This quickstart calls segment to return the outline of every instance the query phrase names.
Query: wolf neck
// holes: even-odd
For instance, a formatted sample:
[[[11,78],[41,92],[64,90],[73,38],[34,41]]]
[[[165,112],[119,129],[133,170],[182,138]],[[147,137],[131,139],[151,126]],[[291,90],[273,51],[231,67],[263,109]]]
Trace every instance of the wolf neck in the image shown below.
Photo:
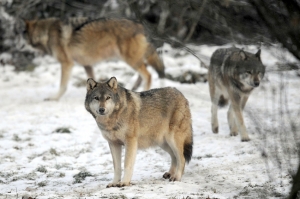
[[[250,93],[252,92],[253,88],[245,88],[245,87],[242,83],[237,80],[233,78],[231,80],[232,85],[240,92],[247,93],[251,94]]]

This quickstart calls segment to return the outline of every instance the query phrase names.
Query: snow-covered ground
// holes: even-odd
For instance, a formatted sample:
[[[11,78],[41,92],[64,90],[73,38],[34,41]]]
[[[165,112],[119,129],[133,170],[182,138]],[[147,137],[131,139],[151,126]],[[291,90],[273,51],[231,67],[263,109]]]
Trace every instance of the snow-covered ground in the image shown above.
[[[169,169],[170,156],[157,147],[138,152],[131,186],[120,188],[106,188],[107,184],[113,180],[113,165],[108,145],[102,136],[93,118],[84,108],[84,102],[86,91],[84,83],[86,76],[82,67],[75,65],[67,93],[58,101],[45,101],[43,100],[58,91],[60,74],[60,66],[54,59],[48,56],[34,59],[37,66],[33,72],[15,72],[13,66],[0,66],[0,198],[22,198],[23,196],[40,199],[45,198],[177,198],[281,198],[287,195],[291,186],[291,177],[288,171],[294,171],[298,162],[296,145],[297,137],[292,133],[299,134],[300,101],[299,96],[300,79],[294,71],[276,72],[273,66],[277,61],[294,60],[291,56],[276,48],[262,48],[262,61],[269,68],[260,87],[253,92],[246,106],[245,113],[246,124],[251,140],[250,142],[241,142],[239,137],[230,137],[227,121],[227,108],[219,110],[219,134],[212,134],[210,122],[210,101],[207,83],[183,84],[169,80],[158,81],[158,77],[152,68],[149,68],[153,76],[153,88],[162,86],[172,86],[178,88],[189,99],[193,122],[194,138],[193,158],[186,168],[181,182],[170,182],[162,178],[163,173]],[[103,62],[94,67],[98,80],[115,76],[125,87],[131,88],[138,75],[123,62]],[[162,51],[167,74],[179,74],[187,69],[205,73],[206,69],[200,67],[199,61],[190,54],[174,57],[174,51],[166,45]],[[209,65],[209,57],[217,47],[199,46],[196,51],[202,56],[205,63]],[[254,53],[258,49],[254,46],[244,46],[246,50]],[[292,131],[290,127],[291,121],[295,124],[296,130]],[[62,132],[58,130],[63,128],[68,132]]]

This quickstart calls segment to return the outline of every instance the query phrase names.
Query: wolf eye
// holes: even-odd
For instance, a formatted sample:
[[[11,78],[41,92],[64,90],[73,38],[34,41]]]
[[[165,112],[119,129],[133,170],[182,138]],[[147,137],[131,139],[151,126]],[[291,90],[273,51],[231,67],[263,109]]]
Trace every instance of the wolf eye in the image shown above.
[[[99,97],[98,96],[94,96],[94,99],[98,101],[99,101]]]
[[[106,100],[108,100],[112,97],[108,96],[107,95]]]

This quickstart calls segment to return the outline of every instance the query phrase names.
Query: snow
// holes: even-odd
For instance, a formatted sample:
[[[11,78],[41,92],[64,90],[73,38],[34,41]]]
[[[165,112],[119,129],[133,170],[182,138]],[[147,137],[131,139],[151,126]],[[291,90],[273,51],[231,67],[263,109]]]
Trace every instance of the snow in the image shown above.
[[[291,187],[291,177],[289,171],[295,171],[298,163],[296,143],[299,136],[299,93],[300,80],[294,71],[279,72],[268,70],[260,87],[253,92],[246,106],[244,115],[251,142],[241,142],[240,136],[230,137],[227,121],[227,108],[219,110],[219,134],[212,134],[210,120],[210,100],[207,83],[183,84],[169,80],[159,81],[158,76],[152,68],[148,68],[152,74],[152,88],[163,86],[173,86],[180,90],[189,101],[192,114],[194,137],[193,159],[187,165],[181,182],[170,182],[162,178],[163,173],[169,169],[171,157],[159,148],[152,148],[138,152],[133,174],[131,186],[120,188],[105,188],[113,179],[113,166],[108,144],[101,134],[93,118],[84,108],[86,74],[81,66],[74,67],[68,89],[60,101],[44,101],[44,99],[57,92],[59,87],[60,65],[50,56],[36,58],[34,62],[38,65],[33,72],[16,72],[11,65],[0,66],[0,198],[103,198],[250,198],[280,198],[287,195]],[[200,67],[200,63],[193,55],[186,54],[174,55],[177,51],[166,45],[162,50],[167,73],[179,74],[186,70],[206,73],[206,69]],[[122,61],[116,62],[102,62],[95,66],[96,79],[103,79],[114,76],[127,88],[131,88],[138,75]],[[262,62],[269,68],[274,68],[275,62],[294,61],[293,57],[279,47],[262,47]],[[193,46],[208,66],[210,56],[219,46]],[[74,175],[84,171],[88,176],[79,183],[75,183]],[[258,48],[254,46],[243,46],[245,50],[255,53]],[[58,133],[57,128],[67,128],[71,133]],[[293,132],[290,127],[292,121],[298,128]]]

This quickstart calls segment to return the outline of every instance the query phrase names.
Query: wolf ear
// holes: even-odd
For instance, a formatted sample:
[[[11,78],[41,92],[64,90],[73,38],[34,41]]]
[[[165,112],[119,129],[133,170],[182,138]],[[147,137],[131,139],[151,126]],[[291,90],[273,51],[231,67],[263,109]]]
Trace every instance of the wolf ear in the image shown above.
[[[257,56],[258,60],[261,60],[260,56],[261,54],[261,49],[259,49],[255,55],[256,58]]]
[[[115,77],[111,77],[109,81],[108,79],[107,85],[108,83],[108,86],[114,90],[116,90],[118,85],[117,79]]]
[[[31,26],[33,26],[31,25],[35,23],[34,22],[29,20],[23,19],[22,20],[25,25],[25,28],[28,29],[30,25]]]
[[[241,49],[240,53],[239,53],[242,60],[246,60],[247,58],[247,57],[246,53],[242,50]]]
[[[90,77],[87,81],[87,91],[89,91],[93,89],[93,88],[97,86],[97,82],[95,81],[91,78]]]
[[[29,31],[33,30],[36,25],[37,22],[34,20],[23,20],[24,28],[23,30],[28,32]]]

